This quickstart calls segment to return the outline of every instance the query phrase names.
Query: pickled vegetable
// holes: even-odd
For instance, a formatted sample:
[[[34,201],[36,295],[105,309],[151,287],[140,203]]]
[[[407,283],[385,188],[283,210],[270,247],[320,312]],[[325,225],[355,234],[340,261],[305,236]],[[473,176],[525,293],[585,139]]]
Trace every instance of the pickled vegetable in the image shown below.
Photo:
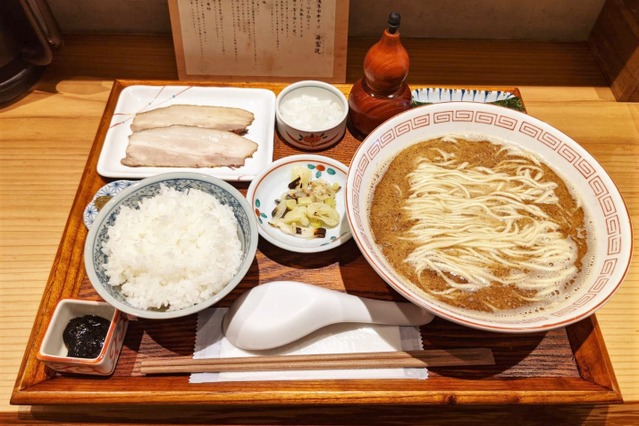
[[[283,193],[280,199],[276,200],[276,206],[272,213],[272,220],[268,223],[288,234],[306,238],[324,238],[326,234],[326,228],[332,228],[338,225],[340,221],[340,215],[336,208],[336,194],[341,188],[337,182],[332,184],[322,179],[312,180],[311,171],[307,168],[296,166],[292,172],[291,180],[288,185],[289,190]]]
[[[335,227],[339,222],[339,213],[332,207],[328,204],[323,202],[314,202],[307,207],[305,211],[307,216],[314,219],[321,221],[329,227]]]

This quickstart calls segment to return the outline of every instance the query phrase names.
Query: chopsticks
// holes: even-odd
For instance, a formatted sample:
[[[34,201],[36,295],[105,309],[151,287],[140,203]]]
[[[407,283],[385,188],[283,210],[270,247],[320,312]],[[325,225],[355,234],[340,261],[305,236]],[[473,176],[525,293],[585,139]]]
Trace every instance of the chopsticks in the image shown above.
[[[304,370],[352,369],[409,368],[455,366],[488,365],[495,365],[492,349],[484,348],[463,349],[373,352],[334,354],[265,356],[204,359],[194,359],[190,357],[181,357],[146,359],[141,361],[140,369],[143,374],[198,373],[213,372]]]

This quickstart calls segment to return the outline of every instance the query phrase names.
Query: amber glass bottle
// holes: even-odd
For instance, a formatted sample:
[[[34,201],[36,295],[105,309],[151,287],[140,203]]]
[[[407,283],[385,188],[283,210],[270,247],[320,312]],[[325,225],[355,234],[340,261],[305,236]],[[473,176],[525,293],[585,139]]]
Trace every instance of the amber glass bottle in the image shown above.
[[[400,24],[400,15],[394,12],[389,15],[388,26],[384,31],[380,40],[369,49],[364,60],[364,76],[353,85],[349,97],[349,129],[354,136],[361,140],[365,137],[380,124],[389,118],[411,107],[411,90],[405,82],[409,72],[410,62],[408,54],[401,42],[398,29]]]

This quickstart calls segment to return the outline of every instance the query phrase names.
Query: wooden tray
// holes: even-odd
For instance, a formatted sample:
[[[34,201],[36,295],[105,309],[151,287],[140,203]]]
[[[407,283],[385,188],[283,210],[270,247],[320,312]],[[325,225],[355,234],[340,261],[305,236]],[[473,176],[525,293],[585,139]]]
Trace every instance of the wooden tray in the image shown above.
[[[497,361],[495,366],[431,368],[429,380],[351,380],[251,382],[188,384],[188,375],[144,377],[139,374],[140,359],[161,355],[192,355],[195,336],[196,316],[164,321],[139,320],[131,322],[116,371],[112,377],[64,376],[49,371],[35,358],[57,301],[63,298],[99,299],[86,277],[83,259],[83,249],[87,231],[82,220],[82,212],[96,191],[107,182],[96,171],[96,165],[119,94],[125,87],[136,84],[157,85],[206,85],[268,88],[278,93],[284,84],[237,84],[131,81],[115,81],[83,174],[27,347],[11,400],[11,404],[105,404],[122,406],[178,403],[196,406],[248,408],[258,406],[285,407],[350,405],[360,407],[425,404],[514,404],[609,403],[622,401],[612,367],[595,316],[570,326],[545,333],[521,335],[505,335],[469,329],[438,319],[422,329],[425,348],[490,347]],[[280,249],[261,239],[256,257],[245,279],[220,305],[227,306],[240,294],[258,284],[274,280],[298,280],[363,296],[392,300],[401,299],[369,266],[353,241],[327,252],[318,254],[295,254]],[[337,159],[348,165],[360,142],[348,133],[339,144],[320,153]],[[283,142],[275,135],[275,159],[301,152]],[[248,183],[236,183],[239,189],[245,193]],[[346,94],[351,86],[337,85]],[[514,93],[519,97],[519,90],[500,88]]]

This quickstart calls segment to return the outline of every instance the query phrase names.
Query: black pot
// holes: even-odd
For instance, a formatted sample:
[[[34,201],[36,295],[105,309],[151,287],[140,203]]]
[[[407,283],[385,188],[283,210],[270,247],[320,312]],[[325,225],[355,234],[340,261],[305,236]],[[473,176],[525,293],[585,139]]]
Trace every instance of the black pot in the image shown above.
[[[53,60],[53,51],[62,45],[62,37],[56,21],[46,0],[1,0],[0,5],[0,106],[16,100],[29,91],[38,80],[47,66]]]

